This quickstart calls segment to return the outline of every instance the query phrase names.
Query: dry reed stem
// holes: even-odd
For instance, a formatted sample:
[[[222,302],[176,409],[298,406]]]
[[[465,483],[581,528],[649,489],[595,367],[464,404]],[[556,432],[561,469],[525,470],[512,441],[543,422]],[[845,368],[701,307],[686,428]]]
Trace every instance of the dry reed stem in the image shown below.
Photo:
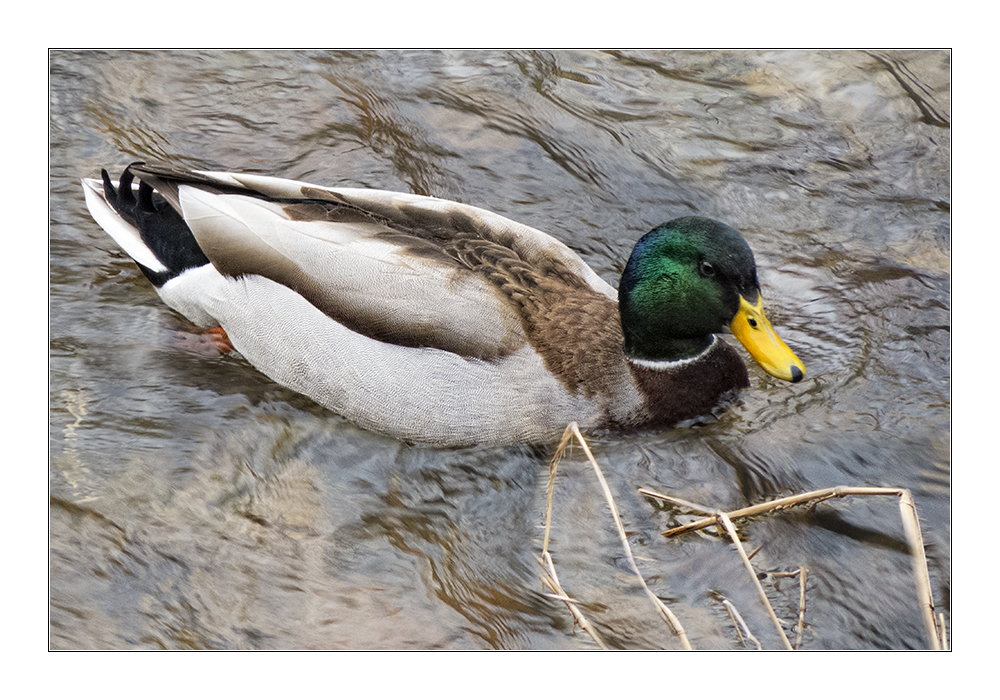
[[[768,599],[755,570],[746,553],[731,520],[725,513],[720,512],[718,516],[734,544],[753,581],[762,602],[786,649],[792,651],[792,647],[776,614]]]
[[[758,650],[762,650],[762,646],[758,639],[751,633],[748,626],[734,605],[729,600],[723,599],[723,604],[729,614],[742,643],[746,646],[746,640],[752,641],[756,646]]]
[[[580,431],[577,423],[573,422],[567,427],[550,463],[545,529],[543,540],[543,556],[548,556],[548,545],[550,532],[554,483],[557,466],[571,440],[575,438],[584,451],[599,481],[612,514],[620,540],[631,568],[638,578],[643,590],[678,637],[684,650],[692,650],[690,642],[679,620],[670,610],[649,588],[636,563],[607,481]]]
[[[808,571],[805,567],[799,569],[800,575],[800,592],[799,615],[797,626],[795,648],[800,650],[804,626],[804,618],[806,606],[806,582]]]
[[[723,604],[729,615],[732,623],[738,635],[740,643],[745,647],[747,646],[747,640],[742,631],[740,623],[742,620],[741,616],[737,622],[737,619],[735,609],[728,600],[723,599]]]
[[[942,650],[946,634],[936,621],[926,556],[914,501],[908,488],[850,487],[839,486],[804,493],[737,510],[726,514],[728,518],[737,519],[812,503],[818,503],[829,499],[855,495],[866,496],[897,496],[900,500],[900,509],[904,530],[911,552],[911,561],[917,592],[918,601],[929,646],[933,650]],[[714,525],[720,521],[717,517],[708,517],[660,533],[668,537]],[[688,507],[694,504],[641,487],[640,493],[658,499]]]
[[[917,590],[918,600],[928,639],[933,650],[942,650],[941,636],[937,626],[926,558],[919,521],[913,499],[909,490],[900,488],[899,493],[900,500],[899,505],[905,533],[911,548],[913,572]]]
[[[567,595],[560,584],[550,555],[546,550],[539,561],[543,564],[546,574],[545,583],[555,594],[554,598],[563,602],[570,610],[575,620],[591,637],[602,650],[608,650],[607,646],[598,632],[582,613],[574,600]]]
[[[800,596],[796,638],[795,649],[801,648],[801,642],[804,626],[804,617],[806,606],[806,580],[808,571],[804,566],[798,569],[790,572],[777,571],[767,572],[772,576],[776,578],[785,578],[798,577],[800,586]],[[755,552],[762,549],[763,545],[760,545]]]

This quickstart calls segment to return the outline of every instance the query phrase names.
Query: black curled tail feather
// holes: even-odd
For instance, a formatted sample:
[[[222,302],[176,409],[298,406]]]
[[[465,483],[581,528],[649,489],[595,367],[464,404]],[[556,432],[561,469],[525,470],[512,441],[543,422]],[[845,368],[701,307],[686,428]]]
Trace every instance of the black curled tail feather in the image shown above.
[[[137,197],[132,185],[134,177],[131,167],[143,163],[133,163],[124,170],[119,180],[119,187],[115,188],[107,171],[102,169],[103,188],[106,200],[121,218],[137,229],[144,243],[167,270],[155,271],[137,263],[144,275],[158,288],[186,270],[208,264],[208,260],[180,213],[175,209],[148,184],[140,179]]]

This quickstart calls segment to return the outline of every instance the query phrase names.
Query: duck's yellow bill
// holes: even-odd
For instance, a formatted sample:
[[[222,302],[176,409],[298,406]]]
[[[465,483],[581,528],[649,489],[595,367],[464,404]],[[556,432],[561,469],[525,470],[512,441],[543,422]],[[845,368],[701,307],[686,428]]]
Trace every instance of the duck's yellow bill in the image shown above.
[[[753,305],[741,296],[739,310],[729,325],[732,332],[754,359],[766,372],[785,381],[798,382],[805,376],[806,370],[804,365],[778,336],[764,314],[762,297],[758,295],[757,302]]]

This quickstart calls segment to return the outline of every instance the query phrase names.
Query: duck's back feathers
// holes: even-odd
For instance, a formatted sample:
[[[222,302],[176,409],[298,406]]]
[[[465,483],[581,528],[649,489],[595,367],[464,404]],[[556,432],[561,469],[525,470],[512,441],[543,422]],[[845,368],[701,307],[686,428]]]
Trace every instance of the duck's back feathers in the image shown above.
[[[435,347],[484,360],[509,354],[525,343],[524,316],[539,306],[532,298],[539,280],[562,280],[578,287],[587,287],[614,301],[616,293],[568,248],[548,235],[481,209],[427,197],[357,189],[329,189],[277,178],[223,173],[193,173],[136,164],[128,169],[141,179],[138,201],[153,201],[142,194],[152,185],[172,207],[165,207],[173,216],[132,204],[131,176],[125,178],[115,198],[107,197],[120,215],[138,228],[143,242],[169,272],[150,276],[155,284],[209,260],[221,274],[236,278],[251,274],[263,276],[296,291],[324,313],[351,329],[376,339],[411,347]],[[181,218],[193,234],[197,261],[181,260],[179,266],[152,245],[162,238],[158,230]],[[116,236],[130,255],[136,247],[133,240]],[[185,236],[175,236],[180,248],[186,254]]]
[[[510,251],[545,275],[568,275],[582,280],[614,301],[618,298],[615,290],[598,276],[575,252],[553,237],[484,209],[432,197],[358,188],[330,188],[269,176],[215,172],[191,172],[146,165],[132,165],[129,169],[159,192],[179,211],[184,211],[179,192],[182,188],[212,194],[254,198],[279,204],[284,215],[291,221],[331,223],[337,226],[355,224],[362,235],[377,236],[390,240],[399,235],[411,237],[416,240],[399,240],[399,244],[413,246],[413,251],[432,256],[435,249],[448,248],[460,237],[493,243]]]

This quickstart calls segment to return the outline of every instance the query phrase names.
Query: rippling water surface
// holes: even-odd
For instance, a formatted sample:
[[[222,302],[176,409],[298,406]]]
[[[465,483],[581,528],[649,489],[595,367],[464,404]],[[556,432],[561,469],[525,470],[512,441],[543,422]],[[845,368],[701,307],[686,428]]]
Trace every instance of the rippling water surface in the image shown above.
[[[277,175],[324,184],[410,191],[475,204],[551,233],[575,249],[613,286],[637,237],[663,221],[692,213],[719,219],[742,231],[754,250],[771,320],[810,371],[796,386],[771,379],[751,363],[751,388],[713,423],[631,436],[598,436],[592,441],[649,587],[677,614],[696,648],[743,648],[723,601],[731,601],[765,648],[780,643],[731,544],[707,533],[668,540],[658,533],[689,516],[644,499],[641,486],[727,510],[828,485],[898,486],[912,489],[921,518],[936,604],[950,625],[950,55],[946,52],[57,52],[50,59],[50,645],[55,648],[592,648],[562,603],[545,597],[538,566],[550,446],[435,451],[372,435],[266,379],[237,356],[214,356],[191,341],[189,324],[162,304],[135,266],[87,215],[78,179],[139,160]],[[740,530],[759,572],[809,569],[803,648],[920,648],[926,646],[898,506],[893,499],[853,498],[747,522]],[[561,581],[611,646],[624,648],[679,647],[632,577],[595,477],[577,450],[560,466],[551,549]],[[800,607],[798,579],[764,576],[765,590],[792,638]]]

